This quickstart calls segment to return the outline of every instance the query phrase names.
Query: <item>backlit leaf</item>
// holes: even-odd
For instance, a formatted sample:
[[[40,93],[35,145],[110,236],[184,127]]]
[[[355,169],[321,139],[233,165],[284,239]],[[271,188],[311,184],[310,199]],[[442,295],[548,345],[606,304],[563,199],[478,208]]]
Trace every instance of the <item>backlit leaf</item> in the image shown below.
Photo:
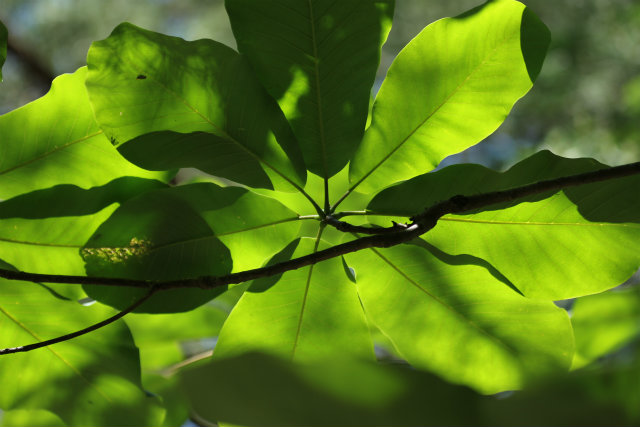
[[[0,157],[0,198],[5,199],[19,194],[60,184],[72,184],[85,188],[103,185],[116,178],[127,176],[162,179],[168,178],[167,174],[145,171],[124,160],[98,127],[91,109],[84,84],[87,70],[83,67],[73,74],[60,76],[53,81],[50,91],[44,97],[0,117],[0,134],[2,138],[2,149]]]
[[[3,356],[0,365],[0,381],[2,388],[0,395],[0,406],[4,409],[45,409],[57,414],[66,424],[93,426],[108,425],[129,426],[154,424],[162,420],[163,412],[156,398],[147,396],[141,388],[138,352],[128,329],[123,321],[118,321],[110,325],[78,338],[34,351]],[[13,347],[52,338],[82,329],[116,314],[113,310],[97,304],[87,307],[81,305],[74,301],[64,301],[55,298],[45,289],[34,283],[0,280],[0,347]]]
[[[333,176],[345,166],[362,138],[366,120],[370,93],[380,58],[380,47],[388,35],[393,14],[394,0],[352,0],[345,2],[329,0],[264,0],[257,2],[249,0],[226,0],[225,3],[240,52],[246,55],[262,84],[279,103],[300,143],[308,170],[323,178]]]
[[[231,272],[232,264],[228,249],[217,239],[209,226],[195,210],[178,197],[156,191],[130,200],[119,208],[96,231],[80,251],[86,263],[87,275],[153,280],[167,280],[222,275]],[[156,294],[135,310],[139,312],[179,312],[189,310],[203,304],[222,292],[225,288],[206,290],[192,288],[167,290]],[[84,289],[92,298],[121,309],[129,306],[148,291],[142,288],[120,287],[108,287],[85,285]]]
[[[230,48],[212,40],[200,40],[191,42],[149,31],[125,23],[118,26],[107,39],[94,43],[89,51],[87,87],[100,126],[116,146],[124,143],[120,150],[127,158],[147,169],[167,169],[179,167],[197,167],[208,173],[253,186],[271,188],[272,184],[269,178],[286,181],[292,185],[303,185],[305,176],[303,163],[290,128],[276,103],[258,83],[244,59]]]
[[[503,399],[488,399],[483,402],[483,412],[487,418],[482,425],[537,426],[572,426],[576,425],[601,426],[619,425],[624,426],[634,426],[640,424],[640,389],[637,385],[640,374],[640,359],[636,350],[635,358],[604,368],[581,370],[542,381],[534,386]]]
[[[483,393],[492,393],[520,388],[533,378],[565,371],[569,368],[573,352],[571,328],[567,314],[552,303],[527,299],[508,287],[498,274],[470,257],[451,257],[430,249],[414,245],[401,245],[386,249],[367,250],[346,255],[347,264],[355,270],[357,287],[366,315],[393,343],[400,356],[407,360],[411,365],[429,370],[452,382],[468,385]]]
[[[515,102],[530,89],[540,69],[549,41],[549,31],[523,4],[510,0],[494,0],[457,17],[442,19],[428,26],[401,51],[390,68],[375,101],[371,126],[367,129],[364,139],[351,163],[350,179],[361,191],[372,192],[397,181],[404,180],[432,170],[446,156],[459,152],[479,142],[493,132],[504,120]]]
[[[364,361],[334,358],[312,363],[291,363],[275,357],[258,353],[252,353],[201,364],[182,373],[181,378],[194,412],[199,418],[212,422],[227,422],[240,425],[315,426],[339,425],[344,426],[416,426],[473,425],[478,421],[478,396],[465,387],[451,385],[430,374],[402,366],[382,366]]]
[[[39,409],[31,410],[19,410],[3,411],[0,415],[0,419],[3,427],[67,427],[67,425],[57,416],[53,413],[48,411]]]
[[[373,355],[371,340],[355,287],[346,276],[340,259],[334,258],[315,265],[284,273],[281,277],[266,278],[254,281],[235,307],[223,326],[214,354],[218,358],[255,350],[271,353],[295,360],[312,360],[330,357],[371,359]],[[272,261],[274,262],[313,253],[316,239],[302,238],[297,246],[291,245]]]
[[[572,322],[576,345],[576,352],[572,368],[576,369],[595,361],[599,358],[619,349],[633,339],[640,338],[640,287],[636,286],[632,288],[621,290],[616,290],[596,295],[587,296],[577,299],[572,308]]]

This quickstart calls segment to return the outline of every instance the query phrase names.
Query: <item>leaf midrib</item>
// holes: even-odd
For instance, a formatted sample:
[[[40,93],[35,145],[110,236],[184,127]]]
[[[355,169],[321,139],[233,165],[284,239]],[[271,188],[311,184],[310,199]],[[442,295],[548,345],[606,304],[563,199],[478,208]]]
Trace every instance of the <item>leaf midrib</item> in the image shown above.
[[[96,132],[77,139],[56,147],[52,150],[42,153],[22,163],[16,165],[8,169],[0,171],[0,176],[8,173],[25,166],[40,160],[59,151],[78,143],[83,142],[94,137],[100,135],[104,131],[100,130]]]
[[[321,89],[320,85],[319,66],[320,58],[319,60],[315,23],[312,2],[308,0],[309,18],[310,25],[313,62],[313,66],[315,83],[315,88],[317,103],[317,118],[322,160],[323,178],[328,179],[327,157],[326,148],[326,142],[324,129],[324,125]]]
[[[301,333],[303,319],[308,298],[308,295],[311,283],[312,276],[315,264],[309,265],[309,270],[306,281],[305,285],[305,289],[300,310],[295,336],[294,343],[292,348],[291,359],[294,360]],[[321,238],[324,228],[322,225],[320,225],[314,246],[313,253],[317,252]]]
[[[52,243],[47,243],[31,241],[18,240],[0,237],[0,242],[4,242],[14,244],[26,245],[37,246],[47,247],[70,248],[74,248],[79,249],[83,247],[83,245],[64,244]]]

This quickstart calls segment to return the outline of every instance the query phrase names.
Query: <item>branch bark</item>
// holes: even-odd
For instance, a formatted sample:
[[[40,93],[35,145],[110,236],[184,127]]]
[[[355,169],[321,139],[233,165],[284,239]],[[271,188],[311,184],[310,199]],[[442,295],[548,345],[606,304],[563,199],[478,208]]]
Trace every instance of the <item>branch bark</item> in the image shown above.
[[[179,288],[195,288],[210,289],[276,275],[307,266],[332,258],[369,248],[385,248],[407,242],[431,230],[442,216],[448,214],[456,214],[478,209],[498,203],[517,200],[528,196],[561,189],[640,174],[640,162],[539,182],[502,191],[489,192],[470,196],[458,195],[434,205],[409,219],[413,222],[407,225],[396,224],[387,228],[376,228],[352,225],[329,216],[323,220],[328,224],[344,232],[366,233],[370,235],[304,256],[269,266],[220,276],[210,276],[188,279],[164,281],[137,280],[118,278],[40,274],[0,269],[0,276],[7,279],[37,282],[54,283],[152,288],[156,291]]]

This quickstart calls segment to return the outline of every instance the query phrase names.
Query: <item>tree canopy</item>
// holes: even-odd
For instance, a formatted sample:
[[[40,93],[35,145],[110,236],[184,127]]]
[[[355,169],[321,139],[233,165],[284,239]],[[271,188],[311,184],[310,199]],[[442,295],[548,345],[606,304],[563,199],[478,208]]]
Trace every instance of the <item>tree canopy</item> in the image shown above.
[[[122,22],[106,39],[92,43],[85,66],[55,78],[47,95],[0,117],[0,405],[3,425],[181,425],[188,418],[201,425],[370,425],[633,424],[640,421],[638,402],[640,289],[628,281],[640,265],[640,162],[610,167],[594,159],[564,157],[543,149],[502,172],[471,163],[443,166],[443,160],[481,142],[495,131],[538,78],[552,35],[530,8],[514,0],[491,0],[456,17],[437,20],[420,31],[394,59],[374,100],[370,98],[394,13],[394,0],[224,1],[238,49],[210,39],[188,41]],[[0,66],[6,57],[7,32],[0,26]],[[200,171],[191,179],[174,179],[186,170]]]

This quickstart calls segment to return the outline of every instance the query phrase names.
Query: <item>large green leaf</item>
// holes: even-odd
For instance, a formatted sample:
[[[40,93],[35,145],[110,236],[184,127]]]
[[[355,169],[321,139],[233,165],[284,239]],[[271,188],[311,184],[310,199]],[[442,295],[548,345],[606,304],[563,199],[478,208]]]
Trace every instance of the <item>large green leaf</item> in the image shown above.
[[[222,188],[210,183],[198,183],[149,192],[122,205],[96,232],[82,251],[89,275],[111,276],[154,280],[164,280],[222,275],[230,272],[232,268],[237,271],[260,267],[273,255],[294,239],[300,226],[297,215],[278,202],[237,187]],[[189,310],[206,302],[224,290],[220,288],[208,291],[197,289],[177,289],[163,292],[153,297],[137,310],[141,312],[173,312]],[[130,304],[145,291],[140,289],[91,287],[88,293],[93,297],[116,307],[123,308]]]
[[[576,369],[595,361],[613,351],[618,350],[634,338],[640,338],[640,286],[628,289],[618,290],[579,298],[572,308],[572,323],[574,330],[576,350],[572,368]]]
[[[308,170],[326,179],[342,169],[348,162],[360,141],[365,128],[370,93],[380,58],[380,46],[385,41],[391,26],[394,0],[356,0],[344,1],[322,0],[265,0],[257,2],[250,0],[226,0],[225,3],[240,52],[246,55],[262,84],[279,103],[300,143]]]
[[[504,120],[515,102],[529,90],[539,71],[550,39],[548,30],[523,4],[510,0],[494,0],[455,18],[442,19],[428,26],[402,50],[390,68],[375,101],[372,122],[351,164],[350,179],[360,190],[371,192],[398,181],[430,171],[445,157],[463,150],[479,142],[494,131]]]
[[[103,185],[118,177],[131,176],[160,179],[168,175],[143,170],[126,161],[109,142],[95,122],[84,85],[87,68],[81,68],[73,74],[61,76],[55,79],[48,94],[25,106],[0,117],[0,134],[2,138],[2,154],[0,158],[0,198],[9,198],[21,193],[62,184],[73,184],[84,188]]]
[[[0,406],[4,409],[45,409],[53,412],[69,425],[99,426],[104,425],[154,425],[162,419],[162,411],[156,399],[148,396],[140,387],[140,374],[138,352],[130,333],[124,322],[119,321],[92,333],[39,350],[2,356],[0,367],[0,381],[2,388],[0,395]],[[89,307],[55,298],[45,289],[33,283],[0,280],[0,347],[13,347],[52,338],[78,330],[103,320],[115,314],[114,310],[95,304]]]
[[[87,242],[81,252],[86,264],[87,276],[119,277],[146,280],[167,280],[228,274],[232,267],[229,251],[216,237],[211,229],[198,213],[184,201],[166,192],[152,192],[130,200],[113,213],[96,231]],[[222,287],[209,290],[191,288],[166,290],[153,296],[138,308],[137,312],[176,312],[187,311],[205,303],[226,289]],[[146,293],[146,289],[126,287],[109,287],[86,285],[83,289],[93,298],[120,309],[127,307]]]
[[[488,399],[483,402],[483,411],[485,418],[483,425],[510,426],[636,426],[640,424],[640,389],[637,382],[640,377],[640,358],[637,350],[634,358],[632,353],[625,360],[602,369],[586,369],[548,379],[528,389],[524,390],[504,399]]]
[[[46,410],[38,409],[27,410],[17,409],[18,410],[4,411],[0,414],[0,419],[2,427],[67,427],[67,425],[55,414]]]
[[[412,245],[401,245],[382,250],[366,250],[345,256],[350,267],[354,268],[357,279],[357,288],[367,316],[393,343],[396,351],[412,365],[430,370],[452,382],[470,385],[484,394],[520,388],[533,378],[556,373],[568,369],[573,355],[572,333],[568,315],[552,303],[527,299],[508,287],[498,273],[470,257],[451,257],[427,247]]]
[[[119,204],[136,195],[165,185],[157,181],[131,177],[117,179],[99,187],[90,188],[86,190],[72,185],[62,185],[21,195],[0,203],[0,257],[23,271],[38,273],[85,275],[84,261],[80,254],[82,248],[101,223],[105,221]],[[77,285],[66,286],[56,285],[58,291],[71,298],[78,297],[82,291]]]
[[[116,146],[125,143],[120,150],[126,157],[146,168],[161,169],[180,167],[197,167],[206,172],[253,186],[271,188],[269,177],[302,186],[305,175],[303,162],[291,130],[277,104],[264,90],[252,74],[246,61],[232,49],[211,40],[186,41],[145,30],[126,23],[118,26],[107,39],[93,44],[89,51],[87,87],[100,126]]]
[[[223,326],[214,354],[218,358],[255,350],[276,354],[296,360],[318,359],[331,357],[372,359],[373,348],[360,302],[354,284],[348,279],[340,260],[336,258],[314,265],[285,273],[280,277],[255,280],[242,297]],[[296,248],[295,242],[274,258],[272,263],[312,253],[318,238],[301,238]]]
[[[260,354],[249,354],[200,365],[183,373],[182,380],[191,402],[194,415],[209,422],[220,421],[243,425],[314,426],[338,425],[371,426],[428,426],[432,425],[479,426],[584,426],[638,425],[640,418],[638,378],[640,371],[640,359],[605,370],[581,371],[546,379],[526,390],[496,397],[479,396],[465,387],[452,385],[419,370],[396,366],[383,366],[344,360],[332,360],[319,363],[293,364]]]
[[[634,190],[640,187],[640,177],[636,176],[567,189],[552,196],[548,193],[490,207],[487,211],[465,215],[448,215],[442,218],[436,227],[422,237],[426,240],[450,254],[469,254],[487,260],[527,296],[558,300],[600,292],[620,284],[633,274],[640,265],[640,193]],[[373,199],[368,208],[377,213],[408,216],[421,212],[425,207],[458,194],[468,195],[504,189],[538,181],[607,167],[591,159],[565,159],[543,151],[523,161],[504,173],[499,173],[478,165],[456,165],[412,179],[382,192]]]
[[[199,365],[182,373],[181,378],[192,405],[194,415],[209,422],[223,422],[251,426],[414,426],[473,425],[478,421],[479,408],[477,395],[467,388],[449,384],[432,375],[402,366],[382,366],[367,362],[336,358],[314,363],[289,363],[275,357],[257,353],[252,353]]]
[[[0,20],[0,81],[2,81],[2,67],[6,59],[7,51],[7,39],[8,35],[7,30],[3,23]]]

